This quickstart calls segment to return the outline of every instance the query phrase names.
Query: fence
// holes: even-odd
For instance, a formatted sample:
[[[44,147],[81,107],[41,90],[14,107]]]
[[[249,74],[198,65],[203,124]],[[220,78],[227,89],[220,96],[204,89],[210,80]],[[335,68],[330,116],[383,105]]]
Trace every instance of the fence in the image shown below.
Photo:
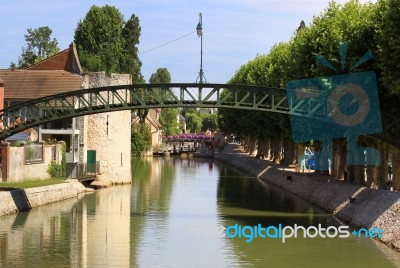
[[[81,180],[91,178],[95,178],[96,175],[100,173],[100,161],[96,161],[98,162],[92,164],[84,163],[67,163],[66,172],[66,178],[69,179],[76,179]]]
[[[43,144],[33,144],[25,146],[25,163],[28,164],[39,162],[42,162],[43,160],[43,150],[44,152]]]
[[[58,165],[61,161],[61,144],[52,145],[36,144],[35,145],[31,144],[22,143],[20,147],[14,147],[8,142],[3,142],[0,147],[1,157],[1,181],[15,182],[51,178],[47,170],[49,165],[52,160],[55,160]]]

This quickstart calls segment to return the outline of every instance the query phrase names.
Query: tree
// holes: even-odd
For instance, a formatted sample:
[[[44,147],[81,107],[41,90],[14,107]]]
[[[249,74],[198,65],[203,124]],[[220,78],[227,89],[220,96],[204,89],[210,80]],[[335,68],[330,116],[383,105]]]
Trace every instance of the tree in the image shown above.
[[[51,39],[52,30],[47,26],[43,26],[36,29],[27,29],[28,34],[24,36],[28,47],[22,48],[22,53],[18,60],[18,67],[15,63],[11,63],[10,68],[16,67],[20,68],[24,68],[29,66],[50,56],[59,52],[58,43],[56,38]]]
[[[186,113],[186,118],[185,116],[186,124],[187,128],[193,133],[198,132],[201,130],[202,126],[202,122],[201,118],[197,115],[196,114]]]
[[[379,60],[379,65],[382,71],[382,77],[383,83],[390,93],[391,94],[399,96],[400,94],[400,79],[399,72],[400,50],[400,42],[397,40],[400,35],[400,15],[399,11],[400,7],[400,2],[397,0],[380,0],[378,3],[377,14],[376,18],[377,24],[376,31],[377,49]]]
[[[136,156],[141,156],[151,148],[151,131],[149,126],[145,124],[132,124],[131,140],[131,144],[132,154]]]
[[[183,117],[186,117],[187,112],[188,113],[195,114],[199,115],[199,113],[197,109],[193,107],[183,107],[181,113]]]
[[[138,56],[138,50],[139,40],[141,29],[138,17],[133,14],[132,13],[131,17],[125,24],[122,31],[123,45],[123,50],[121,60],[121,70],[131,74],[133,83],[143,83],[144,79],[141,73],[141,68],[142,64]]]
[[[163,108],[161,112],[160,118],[160,122],[163,126],[165,135],[174,135],[179,133],[180,131],[177,119],[179,112],[177,108]]]
[[[171,83],[171,76],[167,68],[158,68],[155,73],[151,74],[149,81],[152,84],[162,84]]]
[[[116,7],[107,5],[100,7],[93,5],[83,20],[79,22],[75,31],[74,39],[78,49],[82,66],[84,70],[91,71],[104,71],[109,74],[114,72],[119,73],[128,73],[132,75],[132,82],[143,82],[143,78],[140,72],[141,63],[138,57],[138,51],[137,47],[141,30],[138,18],[133,15],[126,23],[122,14]]]
[[[202,120],[202,127],[201,129],[203,132],[209,129],[213,131],[217,130],[218,126],[218,115],[216,114],[203,114],[200,116]]]
[[[167,135],[174,135],[179,133],[180,132],[178,124],[177,119],[179,112],[178,108],[163,108],[161,111],[160,119],[160,123],[163,125],[164,129],[164,134]],[[158,68],[155,73],[151,74],[149,81],[152,84],[163,84],[170,83],[171,81],[171,76],[167,68]]]

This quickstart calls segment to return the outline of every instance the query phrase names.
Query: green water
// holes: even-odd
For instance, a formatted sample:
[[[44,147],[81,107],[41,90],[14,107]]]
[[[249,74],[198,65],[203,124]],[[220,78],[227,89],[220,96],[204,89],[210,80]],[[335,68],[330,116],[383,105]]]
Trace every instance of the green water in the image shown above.
[[[253,178],[247,178],[223,164],[202,160],[171,158],[133,159],[133,185],[111,187],[71,200],[0,218],[0,267],[208,267],[397,267],[400,263],[399,254],[368,238],[292,238],[283,243],[280,239],[256,238],[248,244],[244,238],[227,238],[223,228],[234,225],[291,226],[295,224],[306,226],[327,226],[340,224],[335,218],[286,193],[267,185],[262,185]]]

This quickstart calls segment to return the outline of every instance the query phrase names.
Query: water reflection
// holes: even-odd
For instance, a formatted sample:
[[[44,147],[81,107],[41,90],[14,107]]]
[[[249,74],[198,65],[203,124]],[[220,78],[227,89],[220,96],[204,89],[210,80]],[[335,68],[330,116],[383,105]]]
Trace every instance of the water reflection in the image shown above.
[[[116,186],[98,191],[92,194],[35,209],[27,213],[21,213],[0,218],[0,267],[191,267],[330,267],[334,266],[371,267],[393,267],[399,259],[397,254],[387,248],[366,239],[291,239],[284,244],[278,239],[256,239],[249,243],[242,239],[231,239],[224,237],[223,227],[235,224],[248,225],[274,225],[280,223],[286,225],[301,224],[305,226],[319,224],[329,225],[337,222],[334,218],[305,203],[270,186],[262,187],[256,180],[242,177],[235,171],[221,164],[205,159],[153,158],[133,159],[132,185]]]
[[[227,239],[234,250],[234,255],[238,256],[238,261],[242,267],[293,267],[350,267],[393,267],[400,263],[399,254],[392,251],[386,247],[377,247],[376,243],[368,239],[356,239],[352,237],[344,239],[303,238],[301,232],[298,238],[289,239],[284,243],[279,239],[258,238],[249,243],[243,238]],[[260,184],[255,178],[244,179],[238,176],[238,172],[226,166],[221,169],[218,190],[218,206],[220,217],[226,227],[236,224],[253,226],[260,224],[265,227],[270,225],[277,226],[281,224],[285,226],[301,225],[306,227],[320,224],[324,227],[341,224],[333,216],[324,214],[323,212],[298,198],[287,194],[274,187]],[[379,249],[385,249],[382,253]]]

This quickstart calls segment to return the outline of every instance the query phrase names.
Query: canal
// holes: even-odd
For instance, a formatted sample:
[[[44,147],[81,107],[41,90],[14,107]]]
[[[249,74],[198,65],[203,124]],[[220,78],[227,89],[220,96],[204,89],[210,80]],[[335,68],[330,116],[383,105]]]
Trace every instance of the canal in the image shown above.
[[[336,226],[340,224],[336,219],[299,199],[269,185],[265,185],[223,164],[205,159],[160,158],[132,159],[133,181],[132,185],[110,187],[75,199],[0,218],[0,267],[209,267],[400,267],[399,254],[368,238],[318,238],[305,238],[301,235],[297,238],[288,238],[284,244],[280,238],[255,238],[250,242],[244,237],[228,238],[223,229],[230,226],[291,226],[295,224],[305,226]]]

